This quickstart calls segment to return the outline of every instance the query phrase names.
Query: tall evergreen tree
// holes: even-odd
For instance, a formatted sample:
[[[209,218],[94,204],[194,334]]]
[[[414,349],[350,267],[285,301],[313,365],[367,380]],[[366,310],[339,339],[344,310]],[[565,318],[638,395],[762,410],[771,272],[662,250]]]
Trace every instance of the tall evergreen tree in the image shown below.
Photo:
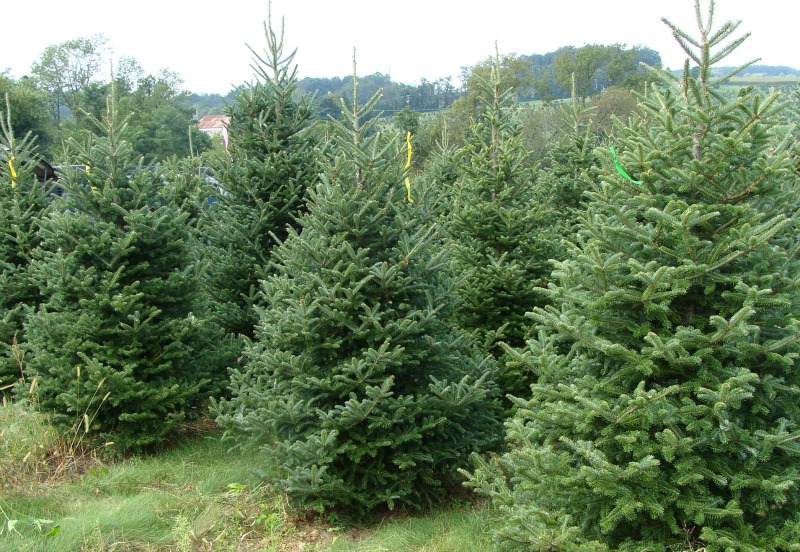
[[[93,121],[102,137],[75,146],[72,156],[86,166],[66,174],[66,194],[62,207],[41,221],[41,246],[35,251],[34,274],[45,304],[28,318],[27,327],[31,354],[25,374],[38,380],[39,403],[57,425],[68,429],[75,423],[90,423],[89,436],[114,441],[119,452],[139,449],[161,442],[177,422],[198,414],[205,403],[209,373],[195,344],[202,329],[192,311],[197,288],[187,239],[189,231],[185,213],[163,195],[158,171],[136,170],[142,161],[134,157],[130,144],[123,139],[127,124],[117,116],[116,105],[111,101],[105,118]]]
[[[395,140],[388,140],[363,121],[380,97],[376,95],[359,107],[356,79],[351,111],[341,101],[343,120],[333,123],[331,158],[317,186],[311,190],[307,214],[300,219],[301,231],[290,229],[288,238],[275,250],[275,274],[264,281],[261,293],[264,303],[255,341],[246,350],[244,367],[232,371],[232,399],[217,404],[218,420],[240,447],[258,447],[276,468],[275,478],[296,505],[319,510],[334,506],[365,513],[380,505],[420,506],[437,497],[472,451],[484,450],[499,434],[492,394],[492,361],[475,354],[447,320],[452,305],[443,250],[438,244],[435,218],[427,213],[422,196],[408,204],[403,171],[403,153]]]
[[[252,338],[258,317],[253,307],[259,287],[259,280],[266,277],[273,247],[286,237],[289,226],[295,225],[295,217],[303,208],[305,191],[318,177],[314,137],[309,131],[313,114],[309,97],[298,95],[297,68],[292,66],[295,52],[284,54],[283,31],[279,38],[268,23],[264,23],[268,49],[261,56],[253,50],[255,81],[234,91],[234,103],[226,110],[229,120],[227,149],[229,157],[213,168],[223,191],[201,228],[205,245],[201,252],[208,265],[208,280],[205,288],[222,332],[235,339],[240,335]],[[235,344],[235,356],[240,355],[240,344]]]
[[[472,124],[470,142],[460,153],[461,176],[455,187],[453,206],[447,225],[451,243],[454,270],[462,277],[455,290],[460,302],[455,317],[461,327],[472,334],[485,351],[499,358],[505,357],[499,343],[505,342],[515,346],[523,345],[527,327],[524,313],[544,304],[543,297],[535,293],[534,286],[544,284],[552,269],[550,260],[557,249],[559,235],[551,195],[537,184],[537,168],[527,155],[520,130],[513,117],[514,94],[511,89],[504,89],[499,75],[497,62],[488,76],[474,75],[479,94],[480,115]],[[528,382],[525,375],[513,370],[502,377],[503,392],[517,393],[526,391]]]
[[[39,245],[38,222],[47,210],[49,203],[44,184],[39,182],[33,171],[37,161],[35,155],[35,146],[29,135],[18,141],[15,137],[11,123],[10,108],[0,112],[0,212],[0,394],[7,392],[22,375],[19,354],[23,350],[25,341],[23,324],[27,309],[37,307],[40,299],[39,290],[30,273],[32,251]],[[15,354],[14,344],[19,347]]]
[[[441,126],[439,137],[430,140],[434,143],[431,154],[425,161],[422,174],[438,191],[442,198],[442,203],[446,203],[455,193],[455,186],[460,177],[460,172],[458,157],[458,149],[451,143],[446,120]]]
[[[800,372],[796,363],[800,352],[798,232],[798,180],[789,167],[786,143],[776,139],[775,127],[783,107],[776,93],[763,98],[747,88],[730,100],[713,88],[731,75],[712,78],[711,67],[725,58],[744,38],[729,40],[739,23],[713,28],[713,2],[705,19],[698,0],[695,7],[700,36],[693,37],[665,19],[680,45],[699,68],[693,78],[688,59],[682,78],[673,78],[670,88],[653,87],[641,98],[637,119],[618,131],[619,166],[608,155],[570,257],[556,266],[556,282],[547,289],[554,306],[534,310],[536,335],[513,355],[539,377],[507,426],[508,452],[495,460],[481,462],[470,483],[492,498],[503,518],[497,535],[501,541],[535,550],[708,550],[767,551],[796,549],[800,538],[800,463]]]
[[[560,121],[561,125],[559,141],[548,153],[545,162],[547,166],[544,176],[547,180],[545,186],[552,191],[554,208],[559,215],[562,230],[566,233],[565,237],[570,240],[573,227],[585,210],[585,201],[584,192],[590,189],[598,177],[601,159],[597,151],[598,139],[594,132],[591,118],[594,108],[587,106],[585,100],[579,99],[573,87],[571,101],[561,106]]]

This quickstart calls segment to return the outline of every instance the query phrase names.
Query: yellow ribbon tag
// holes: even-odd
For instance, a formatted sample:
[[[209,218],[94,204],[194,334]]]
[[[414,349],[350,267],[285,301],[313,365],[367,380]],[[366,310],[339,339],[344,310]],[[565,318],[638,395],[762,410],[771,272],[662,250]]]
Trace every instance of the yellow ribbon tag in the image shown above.
[[[11,189],[15,188],[16,185],[17,173],[13,165],[13,162],[14,158],[12,155],[8,162],[8,166],[10,171],[11,177]]]
[[[85,171],[88,176],[90,173],[90,168],[88,164],[86,164],[85,167]],[[97,188],[94,186],[90,185],[90,188],[93,193],[96,192],[97,192]]]
[[[404,168],[404,172],[408,171],[411,165],[413,151],[411,141],[411,132],[408,130],[406,139],[407,143],[407,160],[406,164]],[[407,190],[407,199],[410,204],[414,202],[411,196],[411,184],[410,180],[408,176],[405,176],[405,183]]]

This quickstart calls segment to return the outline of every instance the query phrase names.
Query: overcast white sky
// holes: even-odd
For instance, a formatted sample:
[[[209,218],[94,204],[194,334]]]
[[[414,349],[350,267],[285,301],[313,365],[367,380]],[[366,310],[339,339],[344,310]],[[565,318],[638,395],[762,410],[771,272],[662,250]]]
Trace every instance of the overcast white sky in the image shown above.
[[[272,0],[272,21],[277,30],[284,19],[286,48],[298,50],[295,60],[301,77],[340,77],[351,74],[354,47],[360,76],[381,71],[397,82],[412,83],[453,75],[455,84],[462,66],[471,66],[494,54],[496,41],[500,54],[544,54],[566,45],[582,46],[588,43],[642,45],[658,50],[668,68],[682,67],[684,56],[661,17],[665,17],[696,36],[693,0]],[[149,74],[165,67],[182,75],[186,89],[198,93],[227,93],[235,86],[253,79],[249,46],[261,52],[266,46],[262,27],[268,13],[268,0],[0,0],[4,6],[0,36],[0,72],[8,69],[15,79],[27,74],[46,46],[70,39],[104,33],[115,56],[134,56]],[[726,20],[742,20],[738,34],[751,31],[752,35],[726,64],[734,65],[760,56],[764,64],[800,67],[800,56],[796,47],[800,17],[800,0],[716,0],[715,29]],[[704,17],[709,0],[702,0]]]

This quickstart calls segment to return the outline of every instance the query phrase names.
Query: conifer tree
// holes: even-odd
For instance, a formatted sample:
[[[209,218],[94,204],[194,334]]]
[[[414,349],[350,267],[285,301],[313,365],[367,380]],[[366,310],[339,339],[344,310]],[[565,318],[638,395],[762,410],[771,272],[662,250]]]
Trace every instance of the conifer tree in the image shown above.
[[[209,250],[201,226],[207,223],[215,202],[220,198],[220,184],[213,175],[213,171],[203,164],[207,161],[202,156],[179,159],[172,158],[160,163],[158,169],[162,182],[159,192],[162,199],[165,203],[175,206],[186,219],[189,229],[187,242],[193,255],[192,267],[194,272],[191,276],[193,281],[204,282],[209,270],[207,260],[203,254]],[[227,368],[241,351],[238,341],[225,334],[219,323],[218,317],[219,311],[210,302],[201,282],[200,291],[197,295],[195,317],[202,330],[198,337],[197,348],[202,351],[204,365],[209,366],[210,385],[208,389],[208,395],[218,397],[225,393],[229,380]]]
[[[191,262],[186,215],[163,195],[158,171],[136,168],[142,165],[125,138],[126,120],[119,118],[112,94],[104,120],[92,119],[99,134],[85,143],[72,143],[70,155],[86,168],[66,172],[63,205],[41,221],[41,245],[34,253],[33,273],[44,299],[44,305],[29,317],[27,324],[30,353],[25,375],[38,380],[38,398],[43,410],[52,413],[52,421],[64,429],[86,424],[90,438],[114,441],[117,452],[136,450],[161,442],[177,422],[198,415],[207,400],[208,371],[195,344],[202,329],[192,312],[197,286]]]
[[[544,304],[543,297],[536,294],[533,287],[544,284],[552,269],[550,261],[557,249],[559,233],[551,195],[537,184],[537,168],[527,155],[519,127],[513,117],[513,90],[502,88],[497,62],[487,77],[476,75],[476,84],[482,93],[478,96],[480,116],[472,122],[470,141],[460,153],[462,177],[455,185],[454,202],[447,226],[451,244],[454,270],[462,277],[455,290],[460,302],[456,312],[456,320],[489,354],[502,359],[501,342],[521,347],[527,329],[526,312]],[[526,391],[528,382],[524,374],[514,371],[502,375],[503,392],[517,393]]]
[[[313,113],[309,96],[299,96],[296,66],[291,66],[296,52],[284,53],[283,31],[278,38],[270,24],[264,23],[267,48],[262,55],[253,51],[254,81],[234,91],[234,102],[225,112],[229,117],[227,150],[229,157],[213,168],[223,190],[201,227],[205,247],[201,251],[202,258],[208,262],[206,290],[211,308],[223,332],[234,339],[241,335],[252,338],[258,317],[253,307],[259,287],[259,280],[265,277],[273,249],[287,234],[287,228],[295,224],[295,218],[303,207],[306,188],[318,177],[314,137],[310,132]],[[235,344],[234,358],[240,354],[240,344]]]
[[[587,106],[585,100],[579,99],[573,87],[571,102],[561,106],[560,115],[561,130],[558,142],[548,153],[545,162],[547,169],[544,173],[544,178],[548,181],[544,184],[552,193],[553,207],[559,215],[559,221],[567,239],[571,238],[572,228],[584,211],[584,192],[590,189],[597,178],[601,161],[597,151],[598,139],[594,132],[591,118],[594,108]]]
[[[173,203],[186,213],[194,236],[199,240],[199,226],[206,221],[207,212],[220,196],[220,186],[212,170],[204,165],[207,161],[202,156],[195,157],[179,158],[173,157],[159,163],[159,169],[163,182],[163,192],[169,202]]]
[[[713,28],[713,2],[704,18],[699,1],[695,4],[699,36],[693,37],[665,19],[681,47],[699,68],[693,78],[688,59],[682,78],[672,78],[669,88],[652,87],[640,100],[637,119],[617,130],[618,167],[608,153],[571,255],[557,266],[548,294],[555,305],[533,311],[536,333],[523,349],[510,352],[539,378],[506,427],[510,451],[493,461],[481,461],[470,483],[493,500],[502,518],[497,535],[501,541],[534,550],[709,550],[766,551],[795,549],[800,539],[798,455],[800,451],[799,351],[797,214],[799,182],[789,169],[785,142],[776,139],[775,126],[783,107],[776,93],[763,97],[746,88],[732,99],[713,89],[731,75],[712,77],[711,70],[746,38],[731,38],[739,23]]]
[[[479,357],[447,319],[452,306],[443,247],[439,246],[435,221],[425,208],[425,199],[415,187],[413,204],[408,203],[403,171],[404,151],[364,121],[379,99],[379,93],[359,107],[356,78],[351,110],[341,100],[343,120],[333,122],[331,154],[318,185],[310,191],[308,211],[275,252],[275,274],[264,281],[261,294],[264,303],[255,339],[246,350],[243,368],[232,370],[232,397],[217,404],[218,420],[240,447],[257,447],[277,470],[272,476],[297,506],[319,510],[336,506],[355,512],[367,512],[381,505],[419,507],[438,497],[471,451],[483,450],[495,441],[499,428],[494,407],[491,359]]]
[[[433,141],[435,145],[431,154],[426,160],[422,174],[438,191],[443,198],[442,202],[446,203],[455,193],[455,188],[460,176],[460,172],[457,148],[451,144],[449,137],[446,121],[444,122],[440,137]]]
[[[37,308],[40,299],[38,287],[31,277],[30,269],[31,253],[39,245],[38,222],[49,206],[45,185],[39,182],[33,171],[36,164],[35,145],[29,135],[18,141],[13,132],[9,110],[0,113],[0,221],[0,394],[9,393],[12,385],[22,377],[20,362],[25,340],[23,323],[26,309]]]

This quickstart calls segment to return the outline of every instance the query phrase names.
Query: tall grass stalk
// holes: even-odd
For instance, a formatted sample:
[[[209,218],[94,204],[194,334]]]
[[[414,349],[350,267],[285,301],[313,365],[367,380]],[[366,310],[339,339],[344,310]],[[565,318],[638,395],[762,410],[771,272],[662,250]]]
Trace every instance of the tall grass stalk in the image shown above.
[[[21,379],[17,386],[26,390],[17,394],[18,399],[12,400],[3,394],[0,412],[0,488],[12,488],[33,483],[60,481],[84,473],[88,468],[102,464],[100,453],[90,442],[92,422],[110,395],[110,391],[100,397],[105,378],[98,383],[86,408],[76,419],[68,431],[59,434],[49,423],[47,413],[42,412],[38,399],[38,376],[34,376],[29,385],[25,378],[23,366],[25,350],[18,345],[15,338],[12,344],[12,353],[20,367]],[[102,444],[101,449],[113,445],[110,441]],[[76,368],[76,377],[81,378],[80,366]]]

